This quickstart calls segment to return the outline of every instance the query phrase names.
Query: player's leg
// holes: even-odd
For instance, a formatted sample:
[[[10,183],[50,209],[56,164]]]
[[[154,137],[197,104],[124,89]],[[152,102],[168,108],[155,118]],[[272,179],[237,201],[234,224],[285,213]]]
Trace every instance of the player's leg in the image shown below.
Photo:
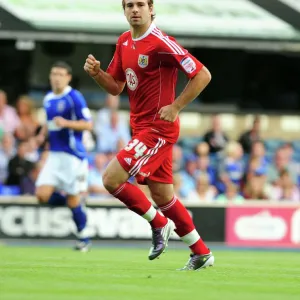
[[[122,202],[131,210],[141,216],[149,222],[151,226],[153,234],[152,233],[153,246],[150,251],[148,258],[152,260],[158,257],[162,254],[166,247],[170,233],[170,232],[174,230],[174,224],[156,210],[141,190],[127,181],[130,175],[127,171],[125,171],[126,166],[121,166],[120,161],[129,156],[127,152],[124,158],[125,150],[120,152],[118,158],[113,159],[108,166],[103,176],[103,182],[105,187],[111,194]]]
[[[199,269],[213,264],[214,258],[196,230],[192,219],[189,213],[182,203],[177,198],[174,194],[172,180],[172,168],[171,157],[170,154],[161,166],[152,177],[146,180],[151,193],[152,198],[160,208],[163,214],[174,222],[176,227],[176,232],[183,241],[188,245],[192,252],[191,257],[185,269]]]
[[[47,185],[43,184],[43,185],[36,186],[35,195],[40,203],[44,204],[49,203],[49,201],[51,197],[55,190],[55,187],[51,185]]]
[[[111,194],[122,202],[132,211],[141,216],[149,222],[152,228],[159,228],[163,227],[168,223],[167,219],[163,216],[155,209],[142,191],[138,187],[133,185],[127,181],[130,176],[128,172],[120,164],[118,159],[114,158],[109,164],[106,169],[103,175],[103,183],[105,187]],[[121,152],[117,155],[119,155],[119,160],[125,154]],[[128,157],[128,152],[126,154]]]
[[[60,158],[56,158],[50,153],[46,161],[44,166],[39,175],[36,182],[36,189],[35,194],[40,203],[47,204],[54,206],[62,206],[66,205],[66,197],[55,190],[58,184],[57,171],[57,166]]]
[[[158,212],[156,210],[140,190],[135,186],[127,184],[125,186],[120,184],[128,179],[129,175],[135,176],[139,184],[145,184],[147,178],[157,170],[165,159],[164,154],[172,145],[167,142],[155,132],[151,130],[145,130],[137,136],[117,155],[117,159],[109,167],[111,180],[115,181],[117,177],[123,174],[124,178],[120,177],[120,181],[116,185],[109,184],[109,176],[104,176],[104,183],[107,187],[109,191],[117,197],[131,209],[141,215],[149,221],[152,227],[152,246],[149,253],[148,258],[152,260],[159,256],[164,251],[167,246],[169,238],[175,227],[173,222]],[[143,204],[142,211],[137,212],[136,210],[141,208]],[[121,195],[118,195],[119,191]]]
[[[87,215],[85,207],[85,204],[82,200],[82,193],[87,192],[88,164],[87,160],[81,160],[74,156],[68,154],[64,154],[63,157],[64,161],[62,164],[62,171],[61,184],[62,190],[66,191],[67,197],[67,204],[70,209],[72,214],[72,218],[75,224],[77,231],[77,236],[78,240],[75,246],[75,250],[78,250],[82,252],[87,252],[90,247],[90,238],[88,234],[87,225]]]
[[[75,246],[75,250],[77,250],[83,252],[87,252],[90,248],[90,239],[87,230],[87,216],[85,208],[85,207],[82,202],[81,204],[81,199],[80,194],[76,194],[78,195],[68,195],[67,198],[67,204],[71,211],[73,220],[76,226],[77,232],[78,241]]]

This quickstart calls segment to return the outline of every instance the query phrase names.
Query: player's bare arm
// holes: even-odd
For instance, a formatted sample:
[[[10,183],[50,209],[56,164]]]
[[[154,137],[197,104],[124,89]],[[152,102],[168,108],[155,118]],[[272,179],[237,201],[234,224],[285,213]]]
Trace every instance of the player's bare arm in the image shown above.
[[[91,121],[81,120],[68,120],[61,117],[55,117],[53,120],[58,127],[71,129],[77,131],[83,131],[87,130],[91,131],[93,127],[93,125]]]
[[[170,105],[161,108],[159,112],[160,118],[166,121],[173,122],[175,121],[180,111],[196,98],[205,88],[209,83],[211,79],[211,75],[209,71],[206,67],[203,67],[200,72],[195,75],[189,82],[183,91],[177,99]]]
[[[115,78],[100,68],[101,64],[94,56],[90,54],[88,56],[84,65],[84,69],[89,75],[89,76],[93,78],[100,87],[110,94],[114,95],[115,96],[119,95],[123,90],[125,86],[125,82],[123,82],[113,79]]]

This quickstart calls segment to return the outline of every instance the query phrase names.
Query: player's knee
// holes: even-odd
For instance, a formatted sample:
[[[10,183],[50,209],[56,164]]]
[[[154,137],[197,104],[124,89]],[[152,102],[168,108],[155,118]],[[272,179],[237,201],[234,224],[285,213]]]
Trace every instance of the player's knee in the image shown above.
[[[151,191],[151,196],[154,201],[157,205],[163,205],[167,203],[171,200],[173,196],[170,194],[162,191],[156,190],[155,191]]]
[[[108,192],[112,193],[118,188],[121,183],[118,183],[118,182],[111,172],[110,172],[107,170],[106,169],[102,177],[103,184],[107,191],[110,191]]]
[[[159,191],[152,191],[151,194],[152,199],[156,202],[163,199],[161,198],[164,198],[164,194]]]
[[[35,193],[35,195],[37,198],[39,202],[43,204],[48,203],[50,197],[47,194],[40,190],[37,190]]]

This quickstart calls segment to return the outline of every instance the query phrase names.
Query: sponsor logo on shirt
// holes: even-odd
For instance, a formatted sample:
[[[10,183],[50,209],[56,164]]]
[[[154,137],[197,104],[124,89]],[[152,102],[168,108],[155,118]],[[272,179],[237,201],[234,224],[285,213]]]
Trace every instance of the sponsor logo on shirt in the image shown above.
[[[190,57],[186,57],[182,59],[180,63],[184,70],[189,74],[193,73],[196,69],[196,64],[192,58]]]
[[[134,71],[130,68],[129,68],[125,70],[127,84],[128,88],[132,91],[135,91],[138,85],[138,79]]]
[[[148,66],[149,61],[149,57],[148,55],[144,55],[140,54],[138,60],[138,65],[142,68],[144,68]]]

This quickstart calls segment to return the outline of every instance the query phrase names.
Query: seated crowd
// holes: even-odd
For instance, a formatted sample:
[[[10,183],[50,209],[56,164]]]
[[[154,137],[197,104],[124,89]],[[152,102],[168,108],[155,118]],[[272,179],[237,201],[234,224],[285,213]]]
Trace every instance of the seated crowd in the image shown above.
[[[238,203],[251,200],[286,201],[300,202],[299,184],[300,174],[300,163],[294,160],[294,149],[292,144],[283,142],[271,154],[265,150],[265,142],[260,137],[260,118],[256,117],[251,129],[241,135],[238,141],[231,141],[223,131],[219,116],[215,115],[212,119],[212,128],[202,137],[190,138],[194,143],[185,143],[189,138],[181,139],[174,148],[173,153],[174,186],[178,196],[187,203],[213,202],[218,203],[229,201]],[[48,151],[46,142],[41,149],[37,147],[35,138],[41,127],[36,117],[32,100],[26,96],[20,97],[17,102],[16,109],[8,105],[5,92],[0,90],[0,195],[33,195],[35,181],[47,157]],[[88,150],[90,167],[89,178],[89,193],[91,198],[104,199],[111,197],[105,189],[102,182],[102,177],[105,167],[115,154],[127,144],[130,139],[130,129],[127,123],[118,112],[119,98],[108,95],[105,107],[97,112],[94,122],[94,130],[92,134],[86,132],[84,136],[86,146]],[[142,187],[144,191],[148,192],[146,187]]]

